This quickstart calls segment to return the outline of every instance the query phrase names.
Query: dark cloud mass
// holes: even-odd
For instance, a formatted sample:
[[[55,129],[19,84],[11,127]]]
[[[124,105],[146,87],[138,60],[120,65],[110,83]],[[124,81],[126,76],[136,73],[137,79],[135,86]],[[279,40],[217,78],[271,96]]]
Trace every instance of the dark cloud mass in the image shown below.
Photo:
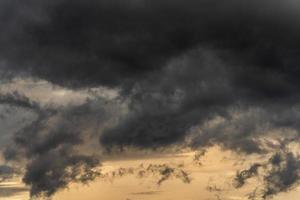
[[[217,143],[225,148],[244,153],[266,153],[275,146],[260,137],[289,138],[290,142],[299,140],[300,98],[299,86],[300,82],[300,34],[299,7],[294,0],[281,1],[235,0],[220,1],[214,0],[138,0],[61,0],[51,1],[29,0],[1,0],[0,5],[0,74],[2,79],[6,81],[16,78],[28,77],[32,79],[45,80],[52,84],[73,90],[106,87],[119,92],[113,103],[97,98],[88,100],[80,106],[43,106],[20,93],[0,94],[0,103],[30,109],[37,113],[37,119],[14,135],[14,142],[4,153],[7,160],[27,159],[28,163],[24,181],[31,186],[32,195],[43,193],[49,196],[59,189],[67,186],[70,181],[76,181],[70,168],[77,172],[78,164],[87,169],[84,173],[88,175],[95,166],[94,157],[79,154],[75,149],[83,146],[89,141],[99,140],[101,146],[109,150],[113,147],[136,146],[142,148],[154,148],[176,143],[185,144],[193,148],[206,147]],[[256,175],[253,168],[240,174],[240,185],[244,184],[243,180]],[[273,183],[273,174],[265,180]],[[111,107],[117,105],[118,112],[112,111]],[[62,179],[54,179],[54,174],[59,174]],[[126,114],[121,108],[126,105]]]
[[[66,0],[60,0],[52,2],[43,2],[32,0],[25,2],[14,0],[1,2],[1,21],[4,28],[1,34],[1,60],[7,68],[26,73],[64,85],[75,87],[104,84],[110,86],[124,86],[126,82],[133,83],[148,75],[147,73],[161,69],[170,58],[182,54],[187,50],[201,45],[221,49],[229,49],[240,56],[241,62],[261,65],[264,70],[246,69],[253,73],[257,72],[267,73],[269,69],[275,73],[300,73],[296,67],[283,67],[296,63],[299,23],[290,12],[291,2],[286,3],[270,1],[243,1],[231,0],[222,2],[205,0],[197,1],[190,0],[186,1],[151,1],[147,0],[137,1],[104,0],[100,1],[92,0],[87,1],[79,0],[72,1]],[[247,84],[251,80],[241,78]],[[259,75],[256,81],[263,81]]]
[[[95,137],[95,132],[100,130],[89,130],[101,125],[107,117],[107,112],[103,107],[104,101],[100,99],[92,101],[88,100],[80,106],[61,107],[56,109],[48,107],[32,107],[27,105],[28,99],[20,95],[14,95],[8,95],[9,99],[13,99],[11,105],[28,108],[37,113],[37,117],[14,134],[13,143],[7,146],[3,153],[4,157],[7,161],[22,161],[26,160],[27,164],[25,174],[23,178],[24,183],[31,187],[30,192],[31,196],[47,197],[51,196],[57,191],[68,186],[69,182],[75,182],[86,183],[93,180],[100,175],[99,167],[100,163],[98,156],[80,152],[80,147],[84,145],[84,141],[91,140],[91,136]]]
[[[65,148],[57,150],[53,150],[34,159],[28,164],[27,169],[28,169],[24,176],[23,181],[27,184],[31,186],[30,196],[39,196],[44,195],[48,197],[54,194],[58,190],[67,187],[70,182],[77,182],[86,183],[94,179],[101,174],[97,169],[99,165],[99,161],[95,158],[89,156],[79,155],[74,155]]]

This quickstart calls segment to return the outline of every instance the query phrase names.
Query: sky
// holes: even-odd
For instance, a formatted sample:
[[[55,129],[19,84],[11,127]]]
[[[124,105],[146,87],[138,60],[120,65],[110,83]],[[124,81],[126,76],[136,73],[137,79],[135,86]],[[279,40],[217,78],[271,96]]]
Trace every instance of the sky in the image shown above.
[[[189,199],[193,200],[276,199],[296,200],[299,195],[300,171],[299,149],[300,89],[300,25],[299,16],[300,4],[295,0],[196,0],[57,0],[51,1],[29,0],[1,0],[0,8],[0,199],[17,200],[51,199],[56,200],[83,199],[131,200],[140,199],[164,200]]]

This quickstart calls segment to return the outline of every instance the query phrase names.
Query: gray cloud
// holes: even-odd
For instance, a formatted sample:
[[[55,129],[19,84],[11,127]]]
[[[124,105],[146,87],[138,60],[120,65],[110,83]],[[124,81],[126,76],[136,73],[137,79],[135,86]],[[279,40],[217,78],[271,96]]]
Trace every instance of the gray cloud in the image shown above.
[[[234,186],[235,188],[239,188],[243,186],[244,186],[246,180],[258,175],[258,170],[261,166],[262,168],[262,164],[256,163],[249,167],[249,169],[247,169],[240,171],[237,172],[235,177],[234,180]]]
[[[258,94],[250,88],[242,86],[241,84],[234,84],[232,78],[236,72],[236,67],[225,62],[220,54],[212,50],[201,49],[190,52],[170,62],[163,72],[154,73],[142,82],[136,85],[130,97],[130,101],[129,105],[130,111],[126,118],[115,127],[104,132],[99,141],[104,145],[134,145],[144,147],[155,147],[180,141],[192,132],[195,127],[200,127],[198,136],[194,137],[190,144],[195,147],[209,145],[213,143],[221,143],[227,148],[243,151],[251,153],[261,151],[259,145],[252,139],[258,135],[263,135],[267,132],[273,129],[289,128],[298,130],[299,106],[296,100],[299,96],[295,93],[291,99],[288,95],[278,96],[279,97]]]
[[[108,120],[110,103],[106,103],[101,97],[93,100],[88,100],[84,103],[80,105],[54,108],[40,107],[37,113],[37,118],[14,134],[13,143],[7,146],[4,152],[4,156],[7,161],[27,161],[26,170],[23,179],[24,183],[30,186],[30,192],[31,196],[51,196],[57,191],[68,186],[69,182],[80,182],[85,183],[93,180],[101,173],[97,170],[100,165],[99,157],[96,154],[92,155],[87,151],[83,149],[85,143],[93,137],[97,137],[102,125]],[[23,107],[23,103],[15,104],[16,106]]]
[[[248,196],[249,199],[268,199],[279,193],[283,192],[287,192],[291,190],[299,185],[299,174],[300,166],[299,159],[298,155],[290,151],[286,147],[282,147],[276,152],[272,154],[268,161],[264,162],[259,162],[252,165],[248,169],[242,170],[237,172],[233,182],[235,188],[241,188],[246,184],[248,179],[255,177],[259,177],[259,183],[252,192]]]
[[[44,196],[48,197],[54,194],[56,191],[67,187],[70,182],[77,182],[86,183],[89,181],[93,180],[101,174],[98,172],[96,167],[100,166],[99,165],[99,160],[96,158],[91,156],[77,155],[72,155],[72,152],[66,147],[62,147],[64,148],[55,149],[48,152],[42,155],[32,159],[27,166],[27,170],[24,176],[23,181],[27,184],[31,186],[30,195],[33,196]]]
[[[26,4],[16,1],[3,1],[2,7],[5,11],[1,18],[5,24],[10,23],[2,34],[1,55],[6,71],[16,75],[25,74],[72,88],[107,86],[120,89],[124,98],[129,99],[131,112],[115,127],[106,131],[100,139],[101,143],[108,146],[115,145],[160,146],[182,140],[190,128],[216,115],[226,115],[228,107],[245,106],[263,107],[273,105],[277,109],[284,110],[286,105],[295,105],[299,100],[298,81],[297,36],[299,24],[296,20],[292,27],[289,20],[295,16],[288,4],[293,2],[284,3],[267,1],[263,3],[256,1],[251,2],[229,1],[224,2],[192,1],[183,2],[166,0],[162,2],[142,1],[140,3],[116,1],[74,1],[62,0],[50,3],[42,3],[32,0]],[[11,51],[4,51],[9,44]],[[285,33],[278,30],[285,29]],[[251,140],[247,141],[251,146]]]
[[[38,103],[33,101],[29,98],[23,95],[16,91],[13,91],[15,92],[5,94],[1,94],[0,97],[0,102],[1,104],[5,104],[18,107],[25,108],[32,110],[39,110],[40,108],[39,104]]]
[[[280,192],[285,192],[291,190],[291,189],[299,184],[299,179],[300,165],[299,158],[292,153],[291,152],[287,152],[282,154],[283,153],[276,154],[271,158],[270,162],[272,166],[270,170],[264,178],[265,184],[265,189],[262,197],[264,198],[275,195]]]
[[[0,74],[6,82],[16,77],[29,77],[33,79],[44,80],[72,90],[106,87],[120,91],[117,104],[107,102],[102,99],[90,100],[80,105],[51,107],[43,106],[18,93],[13,93],[0,96],[0,103],[30,109],[37,113],[37,119],[14,134],[14,142],[4,153],[7,160],[25,158],[28,164],[24,181],[31,186],[32,195],[37,195],[41,192],[49,196],[75,179],[65,170],[71,166],[76,167],[79,163],[88,168],[93,168],[95,164],[89,165],[89,157],[75,153],[74,149],[84,146],[90,141],[98,140],[108,151],[111,147],[136,146],[142,148],[155,148],[177,143],[185,143],[194,148],[201,148],[216,144],[235,151],[249,153],[267,153],[273,146],[259,140],[265,137],[274,137],[291,138],[298,142],[299,118],[299,78],[300,73],[299,46],[300,24],[298,20],[298,11],[291,0],[285,1],[244,1],[232,0],[221,2],[213,0],[161,1],[131,1],[61,0],[49,2],[30,0],[25,2],[17,0],[5,0],[0,3],[0,22],[4,28],[0,35]],[[57,182],[46,175],[52,171],[67,176]],[[53,163],[46,168],[46,158],[55,161],[61,158],[63,165],[57,166]],[[112,104],[116,105],[120,112],[112,111]],[[125,112],[120,104],[125,105]],[[270,180],[274,181],[270,173]],[[39,166],[45,167],[43,171]]]

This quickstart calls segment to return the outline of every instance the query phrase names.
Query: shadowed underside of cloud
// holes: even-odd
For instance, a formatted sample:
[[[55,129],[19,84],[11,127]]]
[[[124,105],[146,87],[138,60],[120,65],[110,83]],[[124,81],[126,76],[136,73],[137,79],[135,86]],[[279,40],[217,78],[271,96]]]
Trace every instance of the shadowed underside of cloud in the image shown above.
[[[273,149],[272,144],[264,141],[264,137],[292,138],[297,142],[299,137],[300,99],[300,73],[299,44],[300,22],[298,18],[298,8],[293,0],[281,1],[248,1],[232,0],[226,1],[206,0],[192,1],[167,0],[159,1],[149,0],[133,1],[59,0],[50,2],[10,0],[2,0],[0,4],[0,21],[5,28],[0,32],[0,64],[1,78],[6,81],[22,77],[48,81],[49,83],[73,90],[106,87],[120,92],[117,98],[109,101],[96,97],[79,105],[55,106],[43,106],[20,93],[0,94],[0,103],[30,109],[37,114],[37,119],[25,127],[15,133],[13,142],[4,153],[7,160],[16,160],[25,159],[28,164],[24,181],[32,187],[32,195],[46,194],[51,195],[60,188],[66,187],[70,181],[76,181],[78,169],[85,168],[82,172],[88,176],[98,163],[94,156],[84,155],[78,150],[90,141],[99,140],[100,146],[106,148],[132,146],[143,148],[165,147],[171,144],[185,144],[193,148],[205,147],[216,144],[238,152],[253,153],[265,153]],[[55,179],[55,174],[62,175],[61,179]],[[247,172],[242,177],[253,176]],[[269,178],[270,183],[276,180]]]
[[[44,196],[48,197],[54,194],[58,190],[67,187],[70,182],[75,182],[86,183],[95,179],[101,173],[96,169],[99,165],[99,161],[97,159],[90,156],[78,155],[72,155],[72,152],[65,149],[61,149],[49,152],[45,155],[42,155],[34,159],[29,163],[27,167],[27,171],[24,176],[23,181],[32,187],[30,192],[31,196]]]

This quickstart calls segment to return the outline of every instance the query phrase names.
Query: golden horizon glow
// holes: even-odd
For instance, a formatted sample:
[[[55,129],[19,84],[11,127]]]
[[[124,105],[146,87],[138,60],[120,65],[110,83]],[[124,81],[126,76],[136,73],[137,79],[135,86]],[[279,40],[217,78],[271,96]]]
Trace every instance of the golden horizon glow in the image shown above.
[[[150,164],[159,164],[182,165],[185,171],[188,172],[192,180],[190,184],[186,184],[175,178],[165,181],[161,186],[156,185],[157,177],[151,176],[144,178],[138,178],[134,175],[128,175],[113,179],[98,179],[86,185],[73,183],[66,189],[60,191],[54,195],[52,200],[80,200],[84,199],[91,200],[98,200],[99,198],[107,200],[180,200],[217,200],[218,198],[228,200],[247,200],[247,194],[252,191],[256,183],[255,179],[248,180],[246,187],[239,189],[234,189],[231,184],[236,171],[256,162],[261,158],[258,156],[249,156],[243,160],[240,156],[233,152],[224,150],[216,146],[209,149],[205,155],[201,160],[202,165],[196,164],[193,160],[194,152],[190,152],[174,154],[167,154],[160,157],[154,156],[155,157],[148,156],[138,158],[134,157],[132,159],[128,158],[119,160],[108,160],[103,162],[102,169],[103,173],[113,171],[121,167],[125,168],[136,167],[142,164],[146,166]],[[278,200],[282,199],[291,200],[295,200],[296,196],[300,194],[299,188],[289,193],[282,193],[272,199]],[[0,198],[2,200],[28,200],[28,192],[23,192],[9,197]],[[21,183],[13,182],[12,186],[21,186]],[[209,189],[209,187],[214,188],[215,190]]]

